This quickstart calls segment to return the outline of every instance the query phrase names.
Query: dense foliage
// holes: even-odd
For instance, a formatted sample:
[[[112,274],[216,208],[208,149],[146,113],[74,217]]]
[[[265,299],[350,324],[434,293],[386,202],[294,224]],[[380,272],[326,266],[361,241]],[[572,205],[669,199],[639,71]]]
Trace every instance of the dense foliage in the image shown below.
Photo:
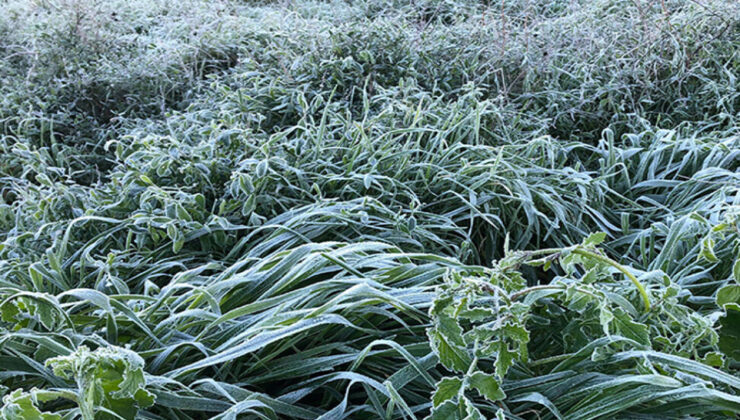
[[[413,0],[242,2],[235,0],[0,0],[0,419],[343,419],[412,418],[455,419],[736,418],[740,409],[740,2],[721,0]]]

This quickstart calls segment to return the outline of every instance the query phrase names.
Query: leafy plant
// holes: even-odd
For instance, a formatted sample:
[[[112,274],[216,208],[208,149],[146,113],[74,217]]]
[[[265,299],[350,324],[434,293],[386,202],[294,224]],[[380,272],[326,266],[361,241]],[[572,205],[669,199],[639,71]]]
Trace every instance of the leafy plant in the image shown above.
[[[154,404],[154,395],[147,391],[143,368],[145,363],[142,358],[132,351],[115,347],[99,348],[92,352],[82,345],[71,355],[48,359],[45,364],[53,369],[54,374],[68,380],[73,380],[77,385],[77,399],[83,420],[91,420],[97,418],[117,418],[134,419],[138,407],[146,408]]]
[[[703,355],[707,362],[723,364],[717,346],[718,339],[710,321],[693,319],[695,315],[673,298],[680,293],[679,287],[666,279],[647,290],[631,271],[606,257],[594,247],[605,239],[605,233],[591,234],[582,244],[573,247],[525,252],[512,252],[493,267],[490,278],[468,277],[457,274],[449,277],[430,310],[434,325],[429,334],[433,349],[444,366],[463,377],[445,377],[438,384],[433,398],[434,408],[432,418],[474,417],[482,415],[465,395],[465,390],[474,390],[491,402],[505,399],[504,378],[515,363],[527,364],[529,360],[530,324],[534,314],[541,316],[544,299],[551,312],[556,306],[562,311],[578,314],[566,328],[578,333],[584,345],[613,337],[625,340],[634,349],[657,349],[700,356],[713,348],[716,352]],[[541,266],[546,270],[552,269],[552,263],[561,266],[566,277],[557,278],[548,284],[528,287],[519,269],[522,264]],[[695,337],[680,350],[669,346],[674,336]],[[639,293],[627,293],[625,282],[612,279],[615,272],[629,280]],[[660,306],[651,306],[651,295],[660,297]],[[676,327],[666,329],[665,318],[674,320]],[[547,357],[547,361],[559,361],[564,355]],[[582,267],[580,278],[573,278],[577,267]],[[643,305],[635,305],[637,296]]]

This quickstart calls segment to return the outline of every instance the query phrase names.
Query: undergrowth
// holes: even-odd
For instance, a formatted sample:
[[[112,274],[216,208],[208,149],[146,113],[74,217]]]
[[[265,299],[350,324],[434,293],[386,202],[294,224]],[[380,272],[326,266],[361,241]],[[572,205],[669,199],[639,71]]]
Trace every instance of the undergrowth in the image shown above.
[[[740,64],[740,5],[722,0],[586,1],[359,0],[294,2],[2,0],[0,18],[0,389],[0,419],[419,418],[458,419],[735,418],[740,412]]]

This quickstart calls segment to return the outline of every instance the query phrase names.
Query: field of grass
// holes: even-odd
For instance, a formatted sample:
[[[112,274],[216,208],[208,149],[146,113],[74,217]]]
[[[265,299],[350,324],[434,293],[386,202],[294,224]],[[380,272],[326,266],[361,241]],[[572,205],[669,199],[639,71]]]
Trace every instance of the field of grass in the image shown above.
[[[740,3],[732,0],[55,0],[0,0],[0,419],[461,419],[733,419],[740,413]]]

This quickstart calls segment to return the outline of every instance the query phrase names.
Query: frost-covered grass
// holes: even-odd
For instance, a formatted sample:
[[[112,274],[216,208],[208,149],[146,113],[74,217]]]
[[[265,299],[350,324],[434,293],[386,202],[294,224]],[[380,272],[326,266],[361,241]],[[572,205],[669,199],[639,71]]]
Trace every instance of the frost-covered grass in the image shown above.
[[[234,0],[143,1],[4,0],[0,17],[0,386],[2,419],[401,418],[469,419],[732,418],[740,414],[740,209],[740,5],[730,1],[523,0],[480,3],[467,0],[242,2]]]

